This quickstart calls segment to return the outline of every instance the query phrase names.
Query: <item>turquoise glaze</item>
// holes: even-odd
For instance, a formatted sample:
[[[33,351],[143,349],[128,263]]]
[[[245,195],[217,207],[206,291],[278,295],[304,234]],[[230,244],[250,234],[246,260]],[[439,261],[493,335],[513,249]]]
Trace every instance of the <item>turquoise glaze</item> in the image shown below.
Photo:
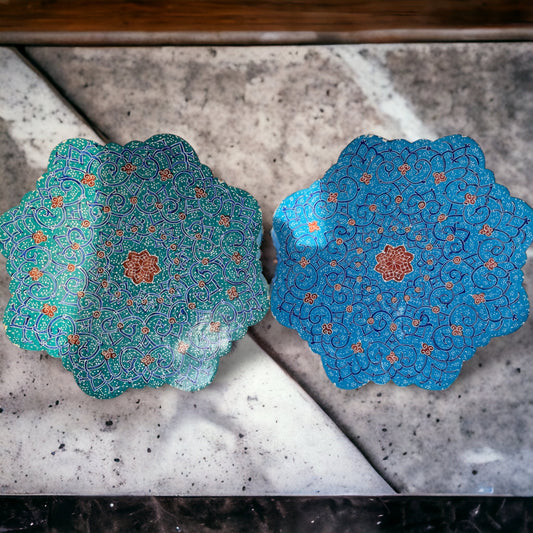
[[[248,327],[262,319],[268,308],[268,291],[259,260],[262,229],[261,213],[254,197],[215,178],[186,141],[173,135],[157,135],[144,142],[134,141],[124,146],[109,144],[102,146],[87,140],[75,139],[62,143],[52,152],[47,172],[38,180],[36,190],[27,194],[19,205],[0,217],[0,250],[7,258],[7,269],[12,279],[10,286],[12,295],[3,318],[9,340],[25,349],[42,350],[60,359],[86,393],[99,398],[115,397],[130,388],[168,384],[189,391],[201,389],[212,381],[220,358],[230,350],[231,342],[244,336]]]

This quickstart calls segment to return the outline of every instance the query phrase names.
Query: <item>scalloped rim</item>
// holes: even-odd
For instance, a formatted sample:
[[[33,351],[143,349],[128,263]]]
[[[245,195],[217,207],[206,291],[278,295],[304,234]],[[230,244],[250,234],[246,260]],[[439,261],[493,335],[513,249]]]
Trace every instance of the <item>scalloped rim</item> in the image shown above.
[[[483,177],[487,178],[487,183],[495,186],[500,193],[513,201],[519,209],[529,212],[529,216],[533,219],[533,210],[524,200],[512,196],[507,187],[496,182],[493,172],[485,167],[485,157],[478,143],[469,137],[458,134],[438,138],[434,141],[423,139],[412,142],[402,139],[389,140],[375,135],[363,135],[352,140],[342,151],[336,163],[327,170],[323,177],[312,183],[309,187],[298,190],[282,200],[280,204],[274,213],[271,234],[276,251],[277,267],[271,285],[271,311],[278,322],[284,326],[295,330],[302,339],[307,342],[311,350],[321,357],[325,373],[335,386],[344,390],[355,390],[371,382],[381,385],[392,382],[398,386],[406,386],[415,385],[426,390],[445,390],[453,384],[462,370],[463,364],[473,356],[477,349],[487,345],[492,338],[508,335],[519,329],[527,321],[530,312],[528,295],[523,284],[524,274],[522,269],[527,261],[527,250],[533,241],[533,230],[529,231],[529,243],[527,247],[519,249],[516,254],[520,284],[518,288],[519,296],[519,301],[525,308],[523,319],[510,322],[509,328],[505,333],[498,335],[488,335],[481,337],[482,341],[473,348],[470,356],[463,360],[455,378],[445,387],[438,389],[423,386],[432,382],[427,381],[423,384],[415,383],[397,382],[395,376],[382,383],[374,381],[370,375],[368,380],[355,387],[344,387],[328,373],[324,361],[325,354],[319,350],[320,344],[312,342],[312,333],[291,325],[285,313],[278,315],[277,307],[279,303],[277,292],[273,289],[278,282],[278,278],[281,273],[285,274],[284,267],[281,257],[279,240],[275,229],[282,223],[282,208],[296,198],[319,187],[321,182],[326,181],[330,174],[342,165],[341,159],[346,156],[350,148],[366,139],[375,139],[388,144],[401,144],[412,147],[419,147],[425,144],[435,146],[447,142],[467,141],[475,150],[475,155],[479,160],[480,168],[484,170]]]
[[[188,142],[181,137],[171,134],[156,134],[143,141],[133,140],[124,145],[110,142],[102,145],[94,141],[82,138],[71,138],[56,145],[49,156],[47,169],[37,180],[34,189],[26,193],[18,204],[0,216],[0,222],[9,213],[18,209],[23,204],[32,198],[39,191],[39,183],[50,171],[55,159],[55,153],[63,146],[69,145],[73,142],[84,141],[98,149],[104,150],[110,147],[122,150],[143,145],[153,145],[155,141],[171,138],[183,143],[190,151],[196,161],[207,173],[206,177],[210,177],[222,184],[239,195],[247,198],[253,202],[256,212],[258,230],[255,235],[257,251],[255,259],[258,273],[258,281],[262,286],[266,296],[264,309],[257,312],[257,316],[247,321],[226,340],[226,344],[220,350],[215,363],[210,381],[203,386],[183,388],[166,381],[158,385],[150,385],[141,381],[122,387],[100,399],[112,399],[124,393],[129,389],[140,389],[148,387],[154,389],[167,385],[180,390],[195,392],[208,386],[214,379],[218,370],[220,359],[231,351],[233,342],[238,341],[246,335],[248,329],[262,320],[270,308],[270,288],[262,271],[260,244],[263,236],[262,211],[256,198],[250,193],[242,189],[228,184],[220,178],[214,176],[210,168],[201,162],[196,152]],[[8,326],[4,321],[3,325],[6,335],[13,344],[20,348],[34,351],[43,349],[53,357],[61,360],[63,367],[72,374],[80,389],[91,397],[96,397],[83,381],[78,381],[78,375],[67,368],[65,358],[59,355],[58,349],[48,349],[42,346],[37,347],[17,344],[13,339]],[[6,269],[11,279],[9,285],[10,297],[5,310],[4,316],[12,301],[13,296],[18,290],[18,284],[13,277],[13,271],[10,267],[9,252],[7,254],[0,240],[0,253],[6,257]]]

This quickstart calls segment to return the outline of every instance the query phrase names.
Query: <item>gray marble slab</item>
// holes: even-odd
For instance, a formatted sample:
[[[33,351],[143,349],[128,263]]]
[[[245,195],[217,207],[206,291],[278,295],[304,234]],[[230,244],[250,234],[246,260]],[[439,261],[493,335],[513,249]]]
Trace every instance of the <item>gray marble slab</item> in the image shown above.
[[[102,49],[33,48],[28,53],[57,82],[67,96],[112,139],[121,142],[162,131],[184,135],[220,177],[255,194],[263,209],[267,233],[274,210],[285,196],[321,177],[350,139],[369,132],[389,138],[433,138],[458,132],[477,139],[486,153],[487,165],[513,193],[533,203],[533,193],[528,172],[532,165],[531,142],[533,43],[462,44],[223,48],[168,48]],[[531,354],[532,320],[512,336],[494,340],[467,363],[459,379],[445,392],[429,392],[414,388],[368,385],[356,391],[339,391],[327,380],[318,358],[294,332],[279,326],[270,315],[254,329],[255,338],[296,378],[396,488],[409,492],[533,494],[532,438],[533,420]],[[267,236],[264,247],[265,272],[271,277],[274,266],[272,248]],[[533,267],[526,266],[526,288],[533,287]]]
[[[280,494],[392,494],[392,490],[352,443],[310,397],[248,336],[239,341],[222,361],[214,383],[203,391],[188,393],[170,388],[131,390],[112,400],[97,400],[84,394],[58,360],[43,353],[25,351],[8,342],[2,327],[0,338],[0,493],[205,495]],[[100,140],[61,99],[12,49],[0,48],[0,207],[2,211],[16,205],[24,194],[32,189],[46,165],[49,151],[64,139],[80,136]],[[9,280],[5,268],[5,259],[0,256],[0,318],[9,298]]]

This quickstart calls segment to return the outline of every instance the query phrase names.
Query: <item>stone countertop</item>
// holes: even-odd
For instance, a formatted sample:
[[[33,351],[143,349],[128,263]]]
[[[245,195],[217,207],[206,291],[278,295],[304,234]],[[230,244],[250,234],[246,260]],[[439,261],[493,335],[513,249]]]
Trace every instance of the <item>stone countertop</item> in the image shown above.
[[[224,359],[213,386],[192,395],[167,388],[129,392],[114,400],[98,401],[84,395],[58,361],[43,354],[23,351],[0,336],[0,416],[5,428],[1,435],[2,493],[217,494],[385,494],[395,490],[412,493],[462,493],[533,494],[531,371],[532,321],[509,337],[495,339],[468,361],[457,381],[447,391],[431,392],[412,387],[367,385],[356,391],[337,390],[326,377],[318,356],[292,331],[281,327],[270,314]],[[79,136],[123,143],[162,132],[178,134],[188,140],[217,176],[254,194],[263,209],[265,236],[262,259],[269,280],[274,272],[274,254],[269,234],[273,212],[284,197],[321,177],[352,138],[368,133],[411,140],[460,133],[475,138],[485,152],[487,166],[512,194],[533,203],[528,171],[532,164],[533,44],[526,43],[185,48],[28,48],[24,51],[35,69],[10,49],[0,50],[0,136],[0,182],[6,186],[0,198],[1,211],[17,204],[43,171],[51,148],[66,138]],[[0,286],[3,310],[9,295],[3,258]],[[532,287],[533,267],[525,265],[525,289]]]

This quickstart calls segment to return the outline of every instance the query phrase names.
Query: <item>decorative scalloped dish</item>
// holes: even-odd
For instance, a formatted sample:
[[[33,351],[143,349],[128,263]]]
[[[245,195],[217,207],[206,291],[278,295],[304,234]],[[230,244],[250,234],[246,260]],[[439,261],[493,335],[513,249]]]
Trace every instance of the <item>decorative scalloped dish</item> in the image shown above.
[[[389,141],[373,136],[360,137],[351,142],[321,180],[285,199],[274,214],[273,237],[279,259],[272,287],[272,312],[280,323],[297,331],[321,357],[325,371],[332,382],[340,388],[355,389],[371,381],[381,384],[391,381],[401,386],[413,384],[426,389],[446,389],[457,377],[464,362],[493,337],[512,333],[526,321],[529,310],[528,298],[522,285],[526,251],[533,239],[532,210],[525,202],[510,196],[508,189],[495,183],[492,172],[486,169],[482,150],[471,138],[455,135],[431,142],[423,139],[413,143],[402,140]]]
[[[52,153],[46,173],[38,180],[36,190],[25,195],[20,205],[0,217],[0,250],[7,258],[11,296],[3,320],[10,341],[26,349],[47,351],[71,371],[83,391],[98,398],[112,398],[129,388],[158,387],[166,383],[187,391],[199,390],[212,382],[221,356],[229,352],[232,341],[243,337],[248,327],[262,319],[269,306],[268,289],[259,261],[262,232],[261,212],[254,197],[215,178],[186,141],[173,135],[157,135],[144,142],[134,141],[122,147],[116,144],[99,145],[86,139],[72,139],[57,146]]]

